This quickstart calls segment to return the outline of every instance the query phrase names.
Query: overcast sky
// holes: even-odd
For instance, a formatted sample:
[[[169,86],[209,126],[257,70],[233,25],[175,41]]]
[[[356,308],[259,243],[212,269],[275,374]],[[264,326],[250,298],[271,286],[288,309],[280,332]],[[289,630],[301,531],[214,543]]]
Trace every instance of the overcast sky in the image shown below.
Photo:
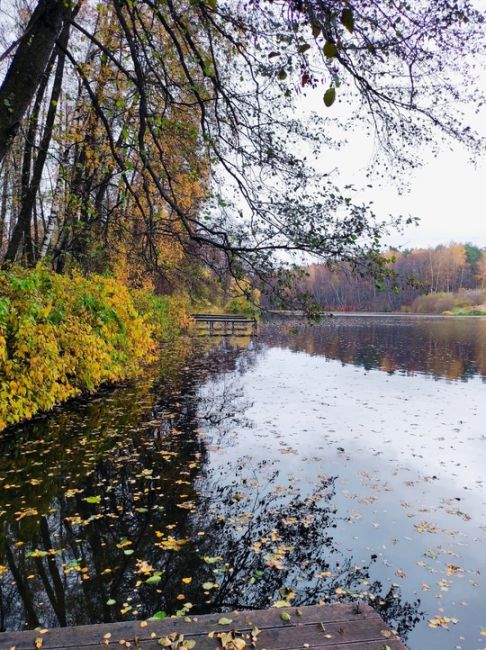
[[[383,179],[380,184],[374,182],[373,187],[365,192],[364,196],[374,202],[375,209],[379,216],[385,217],[390,213],[395,215],[402,214],[421,218],[418,226],[412,225],[407,227],[403,235],[392,234],[389,239],[390,244],[408,247],[418,247],[431,246],[452,241],[471,242],[482,247],[486,247],[486,155],[479,159],[474,166],[471,162],[466,152],[458,146],[455,151],[442,150],[436,158],[426,155],[423,166],[410,172],[408,180],[409,188],[400,190],[389,180]],[[370,155],[369,148],[363,146],[361,154],[356,151],[356,147],[349,147],[342,167],[350,171],[349,175],[356,184],[365,183],[366,160]]]
[[[333,152],[332,159],[339,171],[339,178],[356,186],[366,188],[362,194],[363,200],[373,201],[375,210],[379,217],[385,218],[390,214],[420,217],[420,225],[409,225],[402,236],[395,232],[386,240],[387,244],[403,247],[424,247],[450,243],[451,241],[470,242],[486,248],[486,154],[472,163],[467,151],[458,144],[452,152],[444,146],[436,158],[428,152],[422,152],[424,162],[422,166],[401,176],[408,185],[408,189],[397,187],[390,178],[374,178],[370,190],[365,186],[370,182],[366,177],[366,172],[373,158],[374,142],[358,130],[349,135],[350,143],[338,152]],[[306,103],[306,108],[322,114],[322,96],[320,91],[313,96],[302,97],[300,101]],[[470,118],[470,124],[486,138],[486,107],[481,113]],[[481,81],[486,95],[486,73]],[[318,162],[318,167],[326,169],[325,160]],[[339,100],[330,110],[339,110]]]

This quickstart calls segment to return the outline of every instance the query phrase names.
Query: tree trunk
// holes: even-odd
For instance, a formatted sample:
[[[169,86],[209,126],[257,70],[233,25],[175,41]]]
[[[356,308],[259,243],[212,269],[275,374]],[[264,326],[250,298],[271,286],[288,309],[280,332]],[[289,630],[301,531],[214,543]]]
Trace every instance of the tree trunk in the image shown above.
[[[47,221],[43,239],[39,251],[39,258],[41,259],[46,256],[58,221],[58,217],[62,200],[62,181],[61,170],[59,170],[53,195],[51,209]]]
[[[33,167],[32,178],[26,195],[23,199],[20,213],[4,259],[14,261],[17,255],[23,234],[26,240],[30,238],[30,227],[32,211],[40,184],[45,163],[52,135],[61,90],[64,71],[65,56],[64,51],[59,51],[58,60],[43,134],[39,147],[39,151]],[[66,46],[69,36],[69,25],[66,24],[61,37],[62,47]],[[33,250],[31,251],[29,262],[34,262]]]
[[[8,185],[9,167],[4,162],[5,170],[3,175],[2,190],[1,204],[0,211],[0,254],[2,253],[3,247],[4,236],[6,229],[7,210],[8,190]]]
[[[17,132],[22,119],[37,90],[52,53],[56,40],[60,33],[64,20],[71,12],[70,3],[63,0],[39,0],[17,49],[0,89],[0,162],[9,149]]]

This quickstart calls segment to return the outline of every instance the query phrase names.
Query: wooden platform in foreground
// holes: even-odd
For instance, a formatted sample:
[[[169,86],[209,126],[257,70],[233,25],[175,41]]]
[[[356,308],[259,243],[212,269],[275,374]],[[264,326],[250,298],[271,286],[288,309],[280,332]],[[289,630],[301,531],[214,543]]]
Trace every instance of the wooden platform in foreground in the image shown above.
[[[159,621],[130,621],[117,623],[81,626],[73,628],[54,628],[46,631],[42,634],[38,631],[8,632],[0,634],[0,649],[32,650],[36,647],[46,649],[107,647],[113,649],[123,647],[150,649],[165,647],[171,650],[181,650],[193,648],[197,650],[239,650],[255,648],[262,650],[295,650],[305,648],[315,650],[405,650],[405,646],[394,636],[378,614],[370,606],[362,605],[357,612],[355,605],[338,604],[332,605],[236,612],[190,617],[186,620],[169,618]]]

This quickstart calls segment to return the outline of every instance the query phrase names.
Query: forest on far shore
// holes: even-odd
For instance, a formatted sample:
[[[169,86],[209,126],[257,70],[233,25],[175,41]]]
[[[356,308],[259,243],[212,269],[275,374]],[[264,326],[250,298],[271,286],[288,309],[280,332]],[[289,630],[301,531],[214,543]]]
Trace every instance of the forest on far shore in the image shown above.
[[[299,285],[320,307],[345,311],[398,311],[423,313],[486,314],[486,250],[469,243],[451,243],[447,245],[404,250],[390,249],[387,254],[394,274],[381,287],[369,277],[362,277],[353,272],[349,264],[345,263],[330,266],[323,264],[313,264],[307,267],[305,276]]]

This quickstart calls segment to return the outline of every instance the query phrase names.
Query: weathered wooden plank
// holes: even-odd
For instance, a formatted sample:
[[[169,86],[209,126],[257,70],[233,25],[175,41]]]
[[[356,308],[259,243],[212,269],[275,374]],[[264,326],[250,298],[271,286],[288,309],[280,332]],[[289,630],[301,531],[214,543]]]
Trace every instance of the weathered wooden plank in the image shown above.
[[[353,644],[359,642],[381,641],[382,643],[386,640],[382,633],[387,630],[385,625],[381,619],[372,617],[367,620],[354,620],[323,624],[315,624],[302,626],[298,625],[293,626],[289,625],[262,630],[258,638],[258,645],[263,648],[270,648],[274,650],[281,650],[293,648],[302,648],[304,643],[308,643],[310,647],[327,647],[337,644]]]
[[[284,624],[279,627],[266,628],[260,631],[256,639],[256,647],[271,650],[301,650],[305,648],[323,649],[336,648],[362,648],[368,646],[368,648],[381,650],[388,646],[393,648],[389,642],[394,641],[394,650],[403,650],[404,646],[396,639],[383,637],[383,631],[388,632],[382,620],[374,618],[368,621],[348,621],[328,624],[323,626],[319,624],[301,625]],[[197,650],[214,650],[221,647],[218,637],[211,638],[207,636],[186,634],[183,638],[195,640]],[[140,647],[144,650],[155,650],[157,639],[140,642]],[[238,631],[238,638],[242,638],[250,647],[251,639],[251,631]]]
[[[374,641],[364,642],[361,641],[356,643],[345,643],[323,646],[313,646],[312,650],[386,650],[388,647],[391,650],[406,650],[406,648],[402,642],[397,638],[387,639],[382,638],[382,639]],[[286,649],[289,650],[295,650],[293,649]]]
[[[120,638],[126,638],[131,633],[136,634],[142,638],[149,638],[150,632],[155,631],[160,634],[170,627],[172,631],[195,634],[199,632],[205,633],[209,628],[217,627],[222,630],[228,630],[236,627],[242,629],[250,629],[255,626],[261,629],[283,625],[280,614],[285,611],[294,619],[298,618],[300,623],[309,624],[322,622],[326,623],[349,620],[359,620],[371,618],[379,618],[378,614],[369,606],[361,606],[358,614],[355,606],[350,604],[336,604],[325,606],[311,606],[299,608],[292,607],[279,609],[273,608],[265,610],[234,612],[190,617],[190,622],[181,618],[175,619],[165,619],[161,621],[147,621],[148,625],[142,628],[140,621],[127,621],[112,623],[81,626],[70,629],[82,630],[86,640],[93,638],[97,640],[103,636],[108,631]],[[30,642],[37,634],[32,630],[22,632],[7,632],[0,636],[21,642],[25,637]],[[51,644],[66,638],[66,628],[52,628],[48,633]],[[232,619],[232,624],[228,626],[219,626],[218,622],[222,616]],[[297,609],[302,613],[300,617],[297,613]]]
[[[371,607],[361,606],[359,613],[353,605],[340,605],[301,607],[298,613],[296,608],[273,609],[250,612],[236,612],[223,615],[232,619],[231,625],[218,625],[221,614],[193,617],[188,621],[181,619],[169,619],[145,622],[131,621],[109,624],[88,625],[71,628],[55,628],[42,635],[34,631],[0,633],[0,650],[14,647],[18,650],[33,649],[36,638],[42,638],[42,648],[47,649],[74,648],[92,648],[104,643],[112,647],[116,644],[119,648],[122,640],[132,642],[136,637],[138,646],[144,648],[159,647],[156,640],[173,632],[197,641],[197,650],[209,650],[218,647],[219,641],[207,637],[209,631],[218,633],[235,629],[249,639],[249,634],[254,627],[260,628],[257,647],[273,650],[288,650],[292,648],[303,648],[305,643],[314,648],[328,648],[350,644],[356,648],[356,643],[381,642],[382,646],[388,644],[393,650],[405,647],[393,641],[393,646],[381,633],[387,628],[379,616]],[[285,622],[280,618],[283,611],[291,616],[290,622]],[[369,650],[382,647],[372,645]]]

